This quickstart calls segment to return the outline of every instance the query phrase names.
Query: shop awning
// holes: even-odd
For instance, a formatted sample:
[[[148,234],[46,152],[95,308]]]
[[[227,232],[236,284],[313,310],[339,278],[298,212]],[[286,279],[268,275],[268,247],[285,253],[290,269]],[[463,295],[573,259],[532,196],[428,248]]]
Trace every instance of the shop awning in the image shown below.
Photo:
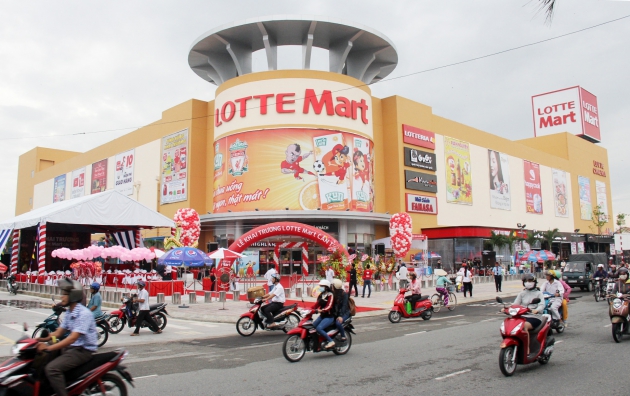
[[[51,204],[28,212],[0,224],[0,230],[22,229],[49,223],[119,228],[136,228],[175,227],[174,221],[115,190],[109,190],[99,193]]]

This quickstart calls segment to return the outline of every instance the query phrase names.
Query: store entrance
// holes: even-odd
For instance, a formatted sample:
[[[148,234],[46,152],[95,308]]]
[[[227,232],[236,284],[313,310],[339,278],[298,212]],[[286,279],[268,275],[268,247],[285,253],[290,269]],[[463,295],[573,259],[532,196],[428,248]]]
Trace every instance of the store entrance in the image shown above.
[[[281,275],[302,274],[302,249],[281,249],[279,258],[281,269]]]

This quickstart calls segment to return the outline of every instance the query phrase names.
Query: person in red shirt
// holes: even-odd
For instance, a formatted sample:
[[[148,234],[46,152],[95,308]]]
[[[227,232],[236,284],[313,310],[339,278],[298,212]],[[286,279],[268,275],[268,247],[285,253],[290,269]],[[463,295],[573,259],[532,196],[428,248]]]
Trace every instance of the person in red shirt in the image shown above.
[[[362,298],[366,297],[365,296],[365,291],[366,285],[368,288],[368,298],[370,298],[371,294],[371,289],[373,274],[373,270],[371,269],[369,264],[367,264],[363,274],[363,278],[362,278],[364,283],[363,287],[363,291]]]
[[[288,146],[285,152],[286,160],[281,162],[281,172],[284,174],[293,174],[296,180],[304,180],[299,174],[306,173],[311,175],[316,176],[313,172],[307,171],[300,166],[300,162],[305,159],[309,157],[312,153],[312,151],[305,154],[301,156],[301,148],[299,144],[295,143]]]

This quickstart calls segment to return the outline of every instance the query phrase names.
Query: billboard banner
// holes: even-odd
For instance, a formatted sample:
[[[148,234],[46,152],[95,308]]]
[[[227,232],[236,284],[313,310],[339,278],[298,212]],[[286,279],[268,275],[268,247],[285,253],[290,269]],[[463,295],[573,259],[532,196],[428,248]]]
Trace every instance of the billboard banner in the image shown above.
[[[509,165],[509,158],[506,154],[491,150],[488,150],[489,160],[490,201],[491,208],[505,210],[511,210],[511,205]]]
[[[76,198],[84,196],[85,192],[85,177],[86,169],[87,168],[83,167],[72,172],[72,179],[71,198]]]
[[[417,213],[426,214],[437,215],[438,211],[437,204],[437,198],[429,196],[418,195],[407,193],[406,196],[406,211],[410,213]]]
[[[65,200],[66,188],[66,175],[64,174],[54,178],[53,187],[53,203],[60,202]]]
[[[418,191],[422,191],[436,193],[437,191],[437,180],[436,175],[412,171],[409,170],[405,170],[405,188]]]
[[[373,210],[374,147],[373,142],[360,135],[340,131],[303,128],[278,128],[244,132],[221,138],[215,142],[213,212],[268,210],[343,210],[368,211]]]
[[[566,172],[562,171],[563,170],[552,169],[552,175],[553,189],[554,199],[555,217],[569,217],[568,206],[569,195],[567,193],[567,179]]]
[[[433,150],[435,149],[435,133],[411,126],[403,124],[402,126],[403,138],[404,143]]]
[[[607,207],[607,198],[606,183],[596,180],[595,182],[596,194],[596,204],[600,207],[600,211],[603,213],[607,219],[609,214]]]
[[[406,147],[404,147],[404,165],[406,166],[424,170],[436,171],[436,155],[432,153],[427,152]]]
[[[446,172],[446,198],[447,202],[461,204],[472,205],[472,198],[471,161],[470,156],[469,143],[444,136],[444,144],[446,164],[445,170]]]
[[[183,201],[187,200],[188,158],[187,159],[188,145],[188,128],[162,138],[161,163],[161,174],[160,205]]]
[[[105,159],[98,162],[92,164],[91,181],[91,194],[93,194],[105,191],[107,188],[107,169],[108,161],[109,160]]]
[[[590,180],[588,177],[578,176],[578,187],[580,206],[580,218],[583,220],[592,220],[592,210],[591,197]]]
[[[524,173],[525,187],[526,209],[526,213],[543,214],[542,195],[540,177],[540,165],[526,160],[524,160]]]
[[[115,158],[116,165],[115,168],[115,189],[126,195],[133,195],[134,165],[135,161],[134,148],[123,153],[117,154]]]

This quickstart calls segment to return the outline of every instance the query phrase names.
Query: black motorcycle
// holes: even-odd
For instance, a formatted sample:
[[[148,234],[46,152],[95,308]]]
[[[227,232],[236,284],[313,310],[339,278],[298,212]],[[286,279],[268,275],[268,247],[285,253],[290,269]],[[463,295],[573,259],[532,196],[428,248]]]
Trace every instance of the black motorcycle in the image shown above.
[[[16,278],[14,275],[12,275],[8,278],[7,279],[7,289],[10,294],[17,295],[17,290],[18,292],[19,287],[16,281],[15,282]]]
[[[132,298],[124,297],[122,300],[123,305],[121,309],[110,312],[108,322],[111,334],[117,334],[121,332],[127,324],[130,329],[136,326],[136,322],[138,309],[138,304],[134,302]],[[166,309],[167,303],[159,303],[157,304],[150,304],[150,314],[153,319],[161,331],[165,328],[167,323],[167,319],[165,315],[169,315]],[[147,327],[146,322],[143,322],[142,327]]]
[[[598,302],[601,300],[605,300],[607,295],[606,290],[607,286],[604,282],[603,278],[596,277],[598,278],[594,278],[594,293],[595,301]]]

